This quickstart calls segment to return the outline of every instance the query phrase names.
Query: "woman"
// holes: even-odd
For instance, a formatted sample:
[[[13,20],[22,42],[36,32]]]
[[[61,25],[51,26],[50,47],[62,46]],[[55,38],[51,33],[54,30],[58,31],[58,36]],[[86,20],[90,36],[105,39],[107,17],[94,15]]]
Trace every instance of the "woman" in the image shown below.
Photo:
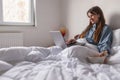
[[[74,39],[69,40],[68,39],[67,44],[75,43],[76,41],[76,39],[81,38],[85,38],[87,41],[89,43],[97,46],[98,52],[94,54],[94,52],[89,55],[85,56],[87,57],[90,56],[101,57],[101,58],[105,56],[104,62],[105,62],[108,55],[110,55],[111,51],[110,50],[112,42],[112,31],[109,26],[105,24],[105,21],[103,13],[100,7],[96,6],[95,6],[91,8],[90,8],[87,13],[87,15],[89,19],[89,25],[87,27],[82,33],[75,36]],[[85,54],[83,53],[77,53],[80,54]],[[78,48],[82,48],[84,47],[80,47]],[[75,49],[75,46],[74,47]]]

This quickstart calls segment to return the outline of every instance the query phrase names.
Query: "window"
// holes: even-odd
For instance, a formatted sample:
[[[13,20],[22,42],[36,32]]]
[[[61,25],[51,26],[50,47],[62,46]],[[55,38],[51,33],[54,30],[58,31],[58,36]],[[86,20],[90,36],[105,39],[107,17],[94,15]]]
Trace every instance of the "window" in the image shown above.
[[[34,25],[35,21],[34,20],[34,0],[0,0],[0,25]]]

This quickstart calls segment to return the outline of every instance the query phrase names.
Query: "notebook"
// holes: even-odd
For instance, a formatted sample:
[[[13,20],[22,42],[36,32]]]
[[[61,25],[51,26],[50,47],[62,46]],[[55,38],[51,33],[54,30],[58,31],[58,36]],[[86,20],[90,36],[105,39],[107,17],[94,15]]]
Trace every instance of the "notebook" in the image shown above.
[[[86,46],[85,45],[85,41],[84,43],[82,39],[80,39],[76,40],[76,43],[74,43],[66,44],[66,43],[60,31],[50,31],[50,33],[53,39],[56,46],[59,46],[64,49],[71,46],[76,45]]]
[[[50,33],[53,39],[56,46],[59,46],[63,48],[64,49],[68,47],[68,46],[65,41],[60,31],[50,31]]]

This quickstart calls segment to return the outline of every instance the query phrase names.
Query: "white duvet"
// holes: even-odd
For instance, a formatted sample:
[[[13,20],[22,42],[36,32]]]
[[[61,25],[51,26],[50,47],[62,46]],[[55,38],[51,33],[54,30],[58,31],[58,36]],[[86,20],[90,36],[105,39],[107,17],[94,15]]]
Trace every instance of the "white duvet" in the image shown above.
[[[6,72],[4,73],[0,76],[0,80],[120,80],[120,46],[117,46],[112,48],[113,55],[109,58],[109,64],[90,64],[82,63],[78,58],[74,57],[64,58],[63,56],[68,53],[66,51],[65,54],[59,54],[62,50],[61,48],[57,47],[44,48],[40,47],[19,48],[17,48],[17,53],[25,54],[20,56],[23,57],[21,58],[17,54],[16,60],[17,62],[15,66]],[[2,56],[2,58],[0,57],[3,60],[9,61],[14,61],[15,54],[16,50],[16,48],[10,48],[13,50],[11,52],[4,50],[3,49],[1,53],[0,51],[0,55]],[[14,59],[10,59],[10,55],[9,58],[6,58],[7,56],[4,58],[5,54],[12,53],[14,52],[14,56],[13,54],[12,57]],[[19,57],[18,59],[17,61],[17,56],[18,58]],[[36,55],[33,54],[35,53]]]

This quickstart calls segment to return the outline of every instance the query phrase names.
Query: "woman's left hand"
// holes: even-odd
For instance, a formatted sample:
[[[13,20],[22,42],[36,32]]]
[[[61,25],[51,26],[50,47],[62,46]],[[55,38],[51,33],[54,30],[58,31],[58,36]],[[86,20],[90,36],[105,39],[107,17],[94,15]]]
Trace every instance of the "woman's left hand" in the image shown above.
[[[74,39],[76,39],[76,41],[79,37],[80,39],[80,34],[78,34],[74,36]]]
[[[100,53],[99,56],[101,57],[105,56],[104,62],[102,63],[106,64],[107,62],[108,51],[104,51]]]
[[[108,51],[104,51],[99,54],[100,57],[107,56],[108,56]]]

